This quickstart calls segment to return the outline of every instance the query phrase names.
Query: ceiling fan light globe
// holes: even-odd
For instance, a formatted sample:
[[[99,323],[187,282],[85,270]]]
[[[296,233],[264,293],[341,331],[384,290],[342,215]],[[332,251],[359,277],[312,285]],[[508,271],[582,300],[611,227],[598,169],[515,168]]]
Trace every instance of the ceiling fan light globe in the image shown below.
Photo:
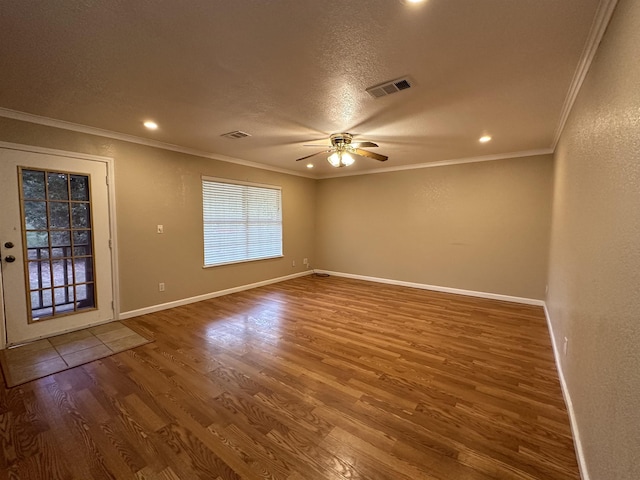
[[[332,166],[335,167],[340,167],[341,165],[341,161],[340,156],[337,152],[333,152],[327,159]]]
[[[355,160],[349,153],[343,153],[341,157],[341,161],[343,166],[349,166],[353,164]]]

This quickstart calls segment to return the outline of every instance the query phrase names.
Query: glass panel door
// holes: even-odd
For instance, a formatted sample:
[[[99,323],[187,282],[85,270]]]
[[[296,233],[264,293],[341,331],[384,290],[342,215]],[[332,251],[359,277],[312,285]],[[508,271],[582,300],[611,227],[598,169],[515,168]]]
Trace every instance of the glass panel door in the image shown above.
[[[97,158],[77,158],[71,153],[63,155],[0,147],[0,178],[4,179],[0,194],[0,286],[2,290],[0,310],[0,321],[4,317],[5,332],[0,332],[9,346],[109,321],[115,318],[114,303],[113,258],[111,248],[111,216],[109,202],[108,161]]]

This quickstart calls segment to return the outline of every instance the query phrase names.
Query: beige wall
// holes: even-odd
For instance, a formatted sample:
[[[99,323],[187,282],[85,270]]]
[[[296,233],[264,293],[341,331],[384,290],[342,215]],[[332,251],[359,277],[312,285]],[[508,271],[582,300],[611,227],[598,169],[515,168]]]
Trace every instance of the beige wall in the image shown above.
[[[557,345],[561,346],[565,336],[569,339],[567,355],[561,355],[561,363],[573,405],[590,477],[594,480],[636,480],[640,478],[640,63],[640,1],[620,0],[557,148],[550,264],[548,306]]]
[[[317,181],[121,141],[8,119],[0,117],[0,140],[4,141],[112,157],[115,161],[121,303],[121,312],[125,312],[304,271],[302,259],[307,256],[314,267],[348,273],[469,290],[540,299],[545,291],[552,166],[550,155]],[[201,206],[200,178],[201,174],[283,186],[284,258],[206,269],[202,269]],[[156,224],[164,224],[165,234],[156,235]],[[158,292],[158,282],[166,283],[166,292]]]
[[[121,308],[124,312],[301,272],[303,257],[313,258],[315,195],[315,180],[263,170],[85,134],[0,118],[0,140],[76,152],[114,157],[115,169]],[[284,258],[203,269],[201,175],[205,175],[282,186],[284,235]],[[162,236],[156,233],[156,224],[163,224],[165,232]],[[166,282],[166,292],[158,292],[158,282]],[[295,258],[296,268],[290,267]]]
[[[551,155],[540,156],[321,180],[318,186],[316,240],[317,267],[327,270],[439,286],[537,299],[544,298],[547,267],[553,165]]]

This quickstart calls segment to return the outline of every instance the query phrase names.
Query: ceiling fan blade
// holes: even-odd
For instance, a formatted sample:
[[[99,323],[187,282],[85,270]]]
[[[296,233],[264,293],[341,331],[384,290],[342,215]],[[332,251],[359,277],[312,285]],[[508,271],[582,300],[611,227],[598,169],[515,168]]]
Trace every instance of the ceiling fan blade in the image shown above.
[[[367,141],[363,142],[356,142],[351,144],[353,147],[360,148],[364,147],[369,148],[373,147],[377,147],[379,146],[375,143]]]
[[[317,144],[304,144],[303,146],[307,147],[324,148],[331,148],[332,146],[333,145]]]
[[[321,154],[330,152],[332,150],[325,150],[327,151],[323,151],[312,154],[298,159],[295,161],[301,161]]]
[[[372,158],[379,161],[384,161],[388,160],[388,157],[383,155],[378,154],[357,148],[356,148],[354,152],[356,154],[360,156],[371,158]]]

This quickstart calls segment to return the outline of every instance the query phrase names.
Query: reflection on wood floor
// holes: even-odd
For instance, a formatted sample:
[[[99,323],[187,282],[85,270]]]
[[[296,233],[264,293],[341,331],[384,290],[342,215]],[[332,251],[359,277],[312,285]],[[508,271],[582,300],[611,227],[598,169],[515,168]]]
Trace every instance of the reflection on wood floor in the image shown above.
[[[579,479],[569,424],[558,381],[542,308],[344,279],[305,277],[136,318],[123,322],[154,338],[156,342],[11,389],[0,389],[0,478],[31,479],[337,479],[442,479]]]

